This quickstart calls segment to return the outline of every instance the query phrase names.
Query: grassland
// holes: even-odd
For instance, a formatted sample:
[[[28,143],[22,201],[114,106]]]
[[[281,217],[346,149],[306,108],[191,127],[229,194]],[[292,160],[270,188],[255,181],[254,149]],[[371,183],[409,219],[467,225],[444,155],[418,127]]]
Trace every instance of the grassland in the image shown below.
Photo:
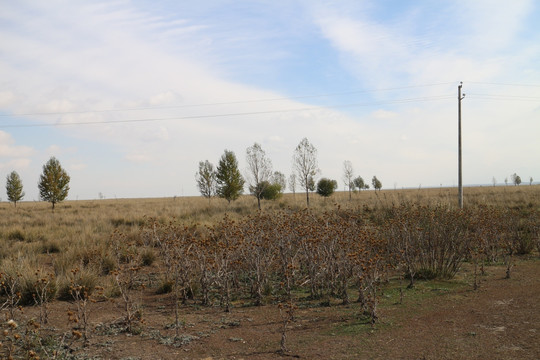
[[[233,300],[233,307],[250,313],[252,317],[223,317],[220,308],[201,309],[198,301],[187,302],[180,311],[174,307],[181,300],[185,302],[187,296],[158,290],[165,284],[161,276],[166,259],[157,249],[156,244],[144,246],[144,234],[140,228],[152,219],[159,224],[175,223],[207,229],[220,225],[226,215],[233,221],[240,221],[258,213],[256,199],[245,195],[229,205],[225,200],[194,197],[151,199],[117,199],[78,201],[68,201],[58,204],[54,212],[48,203],[20,202],[16,208],[7,203],[0,203],[0,272],[3,281],[17,273],[20,294],[19,304],[25,304],[25,315],[15,315],[22,321],[38,320],[40,311],[49,312],[51,319],[47,327],[44,323],[42,333],[57,339],[55,345],[48,346],[51,358],[71,358],[60,351],[53,357],[51,349],[69,347],[74,357],[123,358],[128,351],[120,340],[106,352],[98,350],[105,332],[125,338],[125,328],[115,327],[115,321],[122,312],[120,304],[138,306],[133,315],[139,330],[130,332],[163,345],[161,357],[166,358],[167,348],[182,348],[182,340],[186,344],[211,336],[220,329],[235,328],[238,322],[236,318],[255,319],[271,329],[285,318],[277,316],[283,312],[271,306],[244,308],[253,303],[248,295],[237,295]],[[457,189],[452,188],[365,191],[351,194],[340,192],[327,199],[314,196],[310,199],[311,211],[321,214],[334,211],[337,207],[370,216],[404,204],[455,209],[457,204]],[[326,325],[312,329],[307,344],[322,334],[344,336],[369,333],[373,330],[364,320],[359,307],[335,308],[329,313],[326,306],[337,303],[337,298],[311,299],[303,288],[294,297],[298,300],[300,322],[310,323],[320,317]],[[512,209],[521,214],[540,214],[540,186],[477,187],[465,189],[465,207],[471,209],[487,207],[498,209]],[[420,304],[435,293],[449,294],[471,285],[472,263],[470,257],[460,273],[453,282],[444,284],[436,281],[422,285],[408,292],[408,298]],[[305,194],[285,194],[280,200],[263,202],[262,213],[271,215],[283,210],[301,212],[305,206]],[[382,312],[394,312],[403,286],[397,272],[392,272],[390,281],[378,296]],[[76,341],[81,325],[70,322],[65,310],[81,313],[80,305],[92,309],[84,344]],[[126,279],[118,277],[122,267],[114,247],[118,242],[134,245],[123,248],[122,261],[128,265],[132,250],[145,265],[133,271],[125,270]],[[44,303],[36,300],[37,283],[45,278],[45,274],[51,274],[49,288],[51,295]],[[271,358],[275,355],[272,351],[280,347],[277,340],[252,351],[256,358]],[[180,317],[184,333],[191,326],[199,329],[198,335],[181,340],[176,329]],[[10,332],[2,341],[5,346],[19,344],[19,355],[29,357],[29,351],[13,339]],[[5,287],[1,293],[2,313],[9,314],[9,291]],[[75,276],[83,286],[83,293],[73,296]],[[36,336],[31,339],[27,335],[26,342],[37,341],[34,345],[43,352],[47,349]],[[378,330],[392,328],[393,320],[387,318],[380,323]],[[224,343],[230,348],[247,335],[243,334]],[[267,289],[267,303],[272,304],[279,296]],[[115,298],[116,306],[105,306],[102,301]],[[135,284],[144,283],[144,290],[133,292]],[[84,290],[97,287],[102,290],[85,295]],[[142,349],[137,358],[153,358]],[[336,319],[352,318],[357,320],[335,324]],[[203,358],[205,353],[201,347],[197,356],[184,358]],[[99,303],[95,305],[84,302],[89,298]],[[501,258],[494,266],[502,266],[505,260]],[[214,308],[220,297],[214,293]],[[263,322],[266,315],[273,319],[268,323]],[[121,299],[123,295],[133,296],[127,301]],[[263,332],[258,341],[262,342],[267,334]],[[536,248],[531,254],[536,257]],[[139,322],[143,318],[147,325]]]

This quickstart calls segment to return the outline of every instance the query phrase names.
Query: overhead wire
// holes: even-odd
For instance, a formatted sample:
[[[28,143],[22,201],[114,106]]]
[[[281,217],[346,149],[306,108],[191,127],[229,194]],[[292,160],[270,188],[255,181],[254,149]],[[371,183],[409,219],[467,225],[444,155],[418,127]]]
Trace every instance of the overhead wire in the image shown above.
[[[289,97],[284,97],[260,99],[220,102],[216,102],[193,104],[170,105],[164,106],[152,106],[116,109],[105,109],[91,110],[73,111],[51,112],[16,113],[8,114],[0,114],[0,117],[15,116],[33,116],[56,115],[66,115],[92,113],[117,112],[128,111],[153,110],[181,108],[185,108],[206,106],[244,104],[262,102],[267,102],[289,100],[293,100],[344,95],[380,92],[402,90],[415,88],[454,84],[456,82],[444,82],[440,83],[437,83],[396,87],[378,89],[362,90],[357,90],[341,92],[293,96]]]
[[[187,120],[207,118],[213,118],[233,116],[241,116],[271,114],[297,112],[341,108],[378,105],[391,104],[396,104],[427,101],[432,101],[450,99],[455,97],[452,95],[437,95],[434,96],[398,99],[386,101],[344,104],[327,106],[316,106],[290,109],[270,110],[260,111],[242,112],[226,113],[198,115],[180,116],[156,118],[127,119],[123,120],[84,121],[75,122],[27,124],[16,124],[0,125],[0,128],[18,128],[41,127],[52,127],[63,126],[86,125],[109,124],[125,123],[148,122],[179,120]]]

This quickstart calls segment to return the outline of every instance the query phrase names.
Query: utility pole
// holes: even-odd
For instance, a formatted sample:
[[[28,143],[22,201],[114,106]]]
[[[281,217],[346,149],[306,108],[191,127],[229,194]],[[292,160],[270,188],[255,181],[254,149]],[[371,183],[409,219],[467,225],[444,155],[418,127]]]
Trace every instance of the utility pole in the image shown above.
[[[461,94],[462,87],[462,83],[461,81],[458,87],[458,200],[459,208],[462,209],[463,207],[463,194],[462,173],[462,148],[461,125],[461,101],[466,96]]]

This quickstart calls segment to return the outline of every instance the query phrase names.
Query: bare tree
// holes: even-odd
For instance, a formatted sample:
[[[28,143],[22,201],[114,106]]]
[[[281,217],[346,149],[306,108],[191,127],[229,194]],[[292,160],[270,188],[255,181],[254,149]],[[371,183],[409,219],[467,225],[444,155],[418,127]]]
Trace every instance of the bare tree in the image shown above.
[[[349,192],[349,200],[351,200],[352,196],[352,191],[355,187],[354,182],[354,172],[351,161],[346,160],[343,164],[343,180],[345,185]]]
[[[299,184],[306,192],[306,199],[307,205],[309,208],[309,194],[310,188],[314,188],[314,176],[318,173],[317,152],[316,148],[309,142],[307,138],[304,138],[295,149],[293,160],[293,167],[298,177]]]
[[[289,177],[289,188],[293,193],[293,197],[295,196],[296,186],[297,183],[296,176],[293,172]]]
[[[257,199],[259,211],[261,208],[261,199],[272,175],[272,163],[266,156],[265,152],[258,143],[254,143],[254,145],[246,149],[246,158],[248,166],[248,172],[246,177],[248,181],[250,191]]]
[[[201,194],[209,200],[216,194],[216,172],[214,168],[213,164],[207,160],[204,162],[199,162],[199,170],[196,174],[197,185],[199,189]]]

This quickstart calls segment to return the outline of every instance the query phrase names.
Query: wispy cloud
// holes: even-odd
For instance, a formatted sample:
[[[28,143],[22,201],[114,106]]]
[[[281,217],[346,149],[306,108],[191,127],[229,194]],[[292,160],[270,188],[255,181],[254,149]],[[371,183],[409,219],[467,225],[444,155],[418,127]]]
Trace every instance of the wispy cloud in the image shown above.
[[[20,154],[38,164],[49,154],[60,154],[78,173],[78,194],[105,192],[103,180],[117,174],[111,183],[117,196],[135,196],[159,188],[165,194],[197,194],[193,177],[199,160],[217,161],[225,148],[234,150],[242,163],[246,148],[256,142],[262,144],[277,170],[290,173],[292,152],[301,138],[307,137],[318,147],[323,175],[339,179],[343,160],[350,159],[364,178],[375,174],[384,181],[411,186],[418,182],[450,185],[455,177],[455,89],[458,80],[466,80],[468,95],[465,115],[476,120],[467,123],[467,149],[476,161],[490,165],[470,165],[476,179],[496,175],[488,172],[514,165],[508,160],[523,149],[539,152],[532,134],[540,133],[534,101],[494,108],[492,103],[473,103],[474,94],[491,90],[469,85],[467,81],[502,82],[540,82],[538,32],[530,31],[535,5],[531,0],[509,4],[470,3],[466,11],[450,1],[435,5],[373,2],[255,2],[233,1],[197,3],[181,2],[103,2],[83,4],[58,0],[41,4],[34,1],[3,2],[0,6],[0,36],[3,42],[0,57],[0,107],[4,114],[55,113],[50,115],[1,117],[0,124],[29,123],[63,124],[49,130],[50,138],[43,138],[38,128],[1,132],[0,153]],[[345,92],[352,89],[366,92],[344,96],[287,99],[287,95]],[[450,94],[453,98],[434,101],[425,97]],[[410,85],[448,83],[430,87],[405,88]],[[509,150],[508,146],[524,141],[529,145]],[[380,88],[397,88],[393,91],[373,92]],[[324,105],[359,104],[342,108]],[[92,125],[67,125],[81,122],[98,124]],[[529,95],[539,94],[537,89],[529,89]],[[416,98],[409,103],[394,100]],[[481,152],[489,148],[489,157]]]

